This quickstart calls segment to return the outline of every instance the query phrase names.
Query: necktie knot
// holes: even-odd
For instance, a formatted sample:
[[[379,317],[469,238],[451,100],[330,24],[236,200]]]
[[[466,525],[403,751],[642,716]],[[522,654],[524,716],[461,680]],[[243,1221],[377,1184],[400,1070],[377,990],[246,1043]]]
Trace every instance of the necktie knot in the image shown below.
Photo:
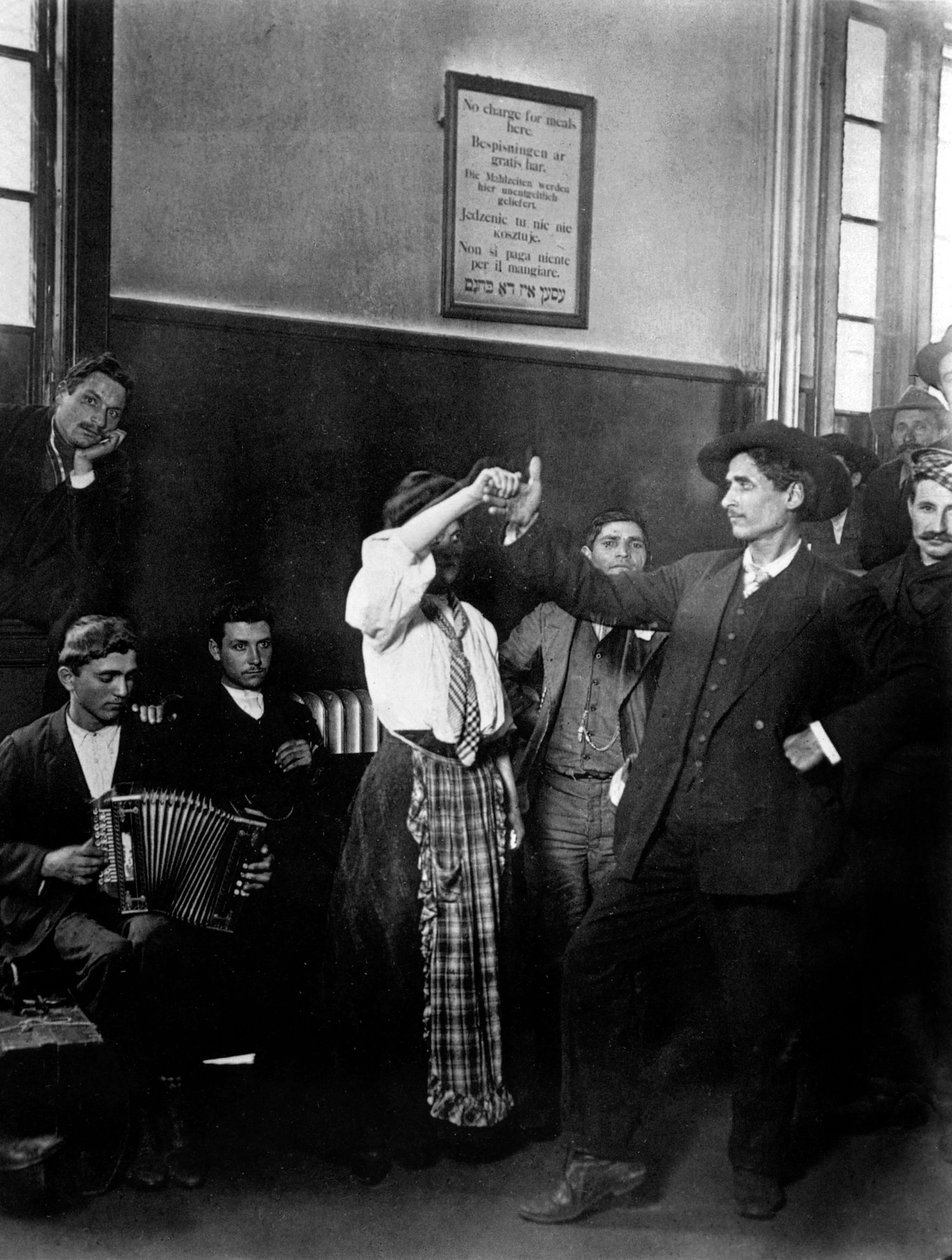
[[[745,599],[770,580],[771,576],[766,569],[745,558],[743,565],[744,574],[743,595]]]

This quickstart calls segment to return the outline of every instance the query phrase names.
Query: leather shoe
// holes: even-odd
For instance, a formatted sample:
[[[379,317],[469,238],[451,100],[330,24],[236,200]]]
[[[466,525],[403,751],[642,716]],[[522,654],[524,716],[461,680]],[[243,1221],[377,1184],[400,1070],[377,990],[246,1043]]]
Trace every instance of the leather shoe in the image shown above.
[[[553,1191],[521,1205],[518,1210],[522,1218],[533,1222],[554,1224],[571,1222],[611,1200],[625,1198],[645,1180],[646,1170],[643,1164],[600,1158],[590,1154],[575,1152],[567,1159],[563,1175]]]
[[[739,1215],[753,1219],[770,1219],[785,1205],[785,1197],[783,1189],[778,1179],[754,1171],[743,1169],[733,1169],[733,1191],[736,1209]]]
[[[185,1189],[195,1189],[203,1186],[208,1173],[209,1161],[204,1136],[197,1111],[194,1107],[180,1078],[164,1078],[170,1135],[170,1143],[165,1162],[172,1183]]]
[[[152,1111],[144,1111],[137,1117],[135,1129],[135,1144],[126,1171],[126,1180],[137,1189],[148,1190],[163,1189],[168,1183],[168,1171],[166,1166],[163,1136],[159,1119]]]

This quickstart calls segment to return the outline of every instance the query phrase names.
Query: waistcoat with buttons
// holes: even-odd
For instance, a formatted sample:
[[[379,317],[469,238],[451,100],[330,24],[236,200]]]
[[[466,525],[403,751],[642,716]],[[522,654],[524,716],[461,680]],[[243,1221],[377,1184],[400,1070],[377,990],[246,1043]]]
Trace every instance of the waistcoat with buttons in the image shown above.
[[[755,591],[746,600],[743,595],[743,571],[742,569],[724,611],[685,750],[685,757],[672,802],[672,813],[688,814],[702,824],[722,812],[724,784],[713,779],[709,770],[717,755],[718,722],[734,698],[741,679],[742,667],[749,644],[768,605],[774,583],[783,579],[783,573]],[[749,791],[756,791],[756,785],[749,784]]]
[[[619,730],[619,695],[627,636],[624,629],[613,628],[600,642],[590,622],[579,621],[573,636],[563,693],[546,753],[546,764],[552,768],[579,773],[612,773],[622,764],[623,755]],[[588,732],[590,743],[579,733],[583,727]]]

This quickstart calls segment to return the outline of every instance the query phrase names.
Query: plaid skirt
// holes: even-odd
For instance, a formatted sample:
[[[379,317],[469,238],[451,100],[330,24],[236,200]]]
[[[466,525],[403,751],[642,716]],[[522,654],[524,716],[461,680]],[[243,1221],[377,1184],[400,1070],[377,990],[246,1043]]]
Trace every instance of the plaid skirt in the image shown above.
[[[491,759],[484,756],[470,769],[449,758],[435,756],[386,735],[358,790],[331,903],[329,989],[347,1067],[385,1073],[394,1062],[420,1062],[419,1084],[430,1116],[461,1126],[490,1126],[505,1120],[513,1104],[503,1080],[499,957],[507,831],[502,781]]]

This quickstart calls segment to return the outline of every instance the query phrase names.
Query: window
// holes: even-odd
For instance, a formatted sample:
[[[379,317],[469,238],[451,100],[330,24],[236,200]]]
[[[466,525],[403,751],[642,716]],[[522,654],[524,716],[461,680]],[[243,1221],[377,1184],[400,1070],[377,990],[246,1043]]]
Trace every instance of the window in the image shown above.
[[[54,243],[55,112],[53,8],[42,0],[0,0],[0,401],[23,400],[36,384],[52,311]]]
[[[877,302],[878,257],[880,234],[880,187],[885,77],[886,33],[881,27],[853,18],[848,23],[840,203],[839,252],[834,404],[837,411],[869,412],[872,402]]]
[[[66,365],[82,353],[103,349],[107,345],[111,174],[113,0],[0,0],[0,402],[44,401]]]
[[[910,5],[901,0],[831,0],[825,8],[823,99],[824,148],[818,243],[814,397],[817,431],[843,430],[856,440],[870,441],[869,409],[895,401],[914,376],[915,350],[930,338],[934,270],[936,299],[948,303],[952,271],[951,176],[936,180],[939,87],[941,78],[952,98],[952,73],[942,51],[949,43],[942,19],[950,13],[947,5]],[[947,103],[937,161],[952,167],[952,103]],[[941,332],[952,320],[952,311],[941,325]],[[933,187],[937,214],[933,223]]]
[[[931,339],[939,339],[952,323],[952,42],[946,42],[943,47],[940,84],[935,200],[931,322]],[[946,39],[952,39],[952,22],[946,25]]]

